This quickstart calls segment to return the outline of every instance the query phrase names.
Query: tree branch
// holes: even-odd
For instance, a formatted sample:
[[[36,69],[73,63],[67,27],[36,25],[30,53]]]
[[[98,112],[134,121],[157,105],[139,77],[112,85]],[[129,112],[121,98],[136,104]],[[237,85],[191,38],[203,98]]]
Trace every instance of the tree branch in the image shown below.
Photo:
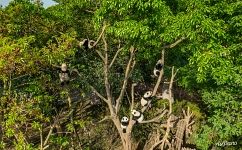
[[[98,50],[96,50],[96,51],[102,60],[104,63],[105,61],[105,59],[101,52]]]
[[[97,95],[97,96],[107,103],[108,103],[108,100],[104,97],[92,86],[90,86],[92,89]]]
[[[182,37],[175,42],[171,44],[163,46],[163,49],[169,48],[173,48],[174,47],[180,43],[185,39],[187,38],[184,37]]]
[[[100,40],[105,30],[105,29],[107,26],[105,23],[102,29],[102,31],[99,36],[95,43],[89,48],[91,48],[95,47]]]
[[[131,46],[130,51],[130,58],[126,68],[125,75],[125,76],[122,87],[120,93],[119,97],[117,98],[116,103],[115,110],[116,108],[116,114],[119,112],[120,106],[121,101],[124,95],[125,90],[127,85],[128,79],[130,75],[130,72],[132,71],[130,71],[133,66],[134,68],[135,62],[135,60],[132,66],[132,62],[135,54],[135,50],[133,46]]]
[[[169,111],[165,110],[164,110],[162,114],[159,115],[152,119],[140,122],[142,124],[156,122],[156,123],[160,122],[160,119]]]
[[[119,48],[121,49],[118,49],[116,53],[115,54],[115,55],[112,60],[109,66],[109,68],[111,68],[119,53],[123,48]]]
[[[44,147],[47,143],[49,139],[51,134],[52,134],[54,126],[55,126],[58,121],[58,119],[56,119],[53,124],[54,125],[51,125],[49,132],[43,144]]]
[[[107,120],[111,119],[111,116],[105,116],[103,119],[98,122],[99,123],[101,123]]]
[[[162,69],[159,76],[155,86],[152,93],[152,96],[155,96],[159,87],[159,86],[161,82],[162,76],[163,78],[164,69]],[[165,55],[164,57],[165,53],[165,49],[163,47],[162,52],[161,61],[164,67],[164,63]]]
[[[134,83],[132,84],[131,95],[131,103],[130,110],[132,111],[134,107],[134,87],[138,84]],[[134,119],[133,118],[133,116],[131,113],[130,115],[130,120]]]
[[[104,72],[104,78],[105,86],[107,97],[107,102],[111,115],[112,116],[114,112],[114,109],[112,103],[112,98],[110,86],[109,79],[108,80],[109,72],[108,57],[108,46],[106,41],[105,36],[106,35],[102,34],[102,38],[104,45],[105,58],[104,59],[104,68],[103,66]]]
[[[108,100],[104,97],[91,85],[89,85],[93,91],[97,94],[97,96],[107,103],[108,103]],[[82,77],[78,70],[77,69],[73,69],[72,72],[76,72],[79,77]]]
[[[165,55],[164,57],[165,53],[165,49],[168,48],[173,48],[174,47],[185,39],[185,37],[182,37],[182,38],[173,43],[169,45],[163,46],[162,48],[162,52],[161,61],[164,66],[164,61],[165,57],[164,59]],[[153,91],[152,96],[155,96],[157,92],[159,86],[164,72],[164,69],[161,70],[163,71],[161,71],[157,81],[155,87]]]

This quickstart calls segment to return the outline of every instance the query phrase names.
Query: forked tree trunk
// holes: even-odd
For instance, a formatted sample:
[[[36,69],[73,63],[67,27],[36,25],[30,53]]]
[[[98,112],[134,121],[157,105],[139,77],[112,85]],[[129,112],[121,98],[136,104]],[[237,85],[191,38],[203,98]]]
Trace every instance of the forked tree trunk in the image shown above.
[[[112,120],[116,127],[118,131],[121,138],[122,143],[123,147],[124,150],[131,150],[132,148],[131,132],[132,131],[127,129],[125,134],[124,132],[123,134],[123,131],[121,127],[121,125],[119,121],[117,115],[115,118],[114,116]]]

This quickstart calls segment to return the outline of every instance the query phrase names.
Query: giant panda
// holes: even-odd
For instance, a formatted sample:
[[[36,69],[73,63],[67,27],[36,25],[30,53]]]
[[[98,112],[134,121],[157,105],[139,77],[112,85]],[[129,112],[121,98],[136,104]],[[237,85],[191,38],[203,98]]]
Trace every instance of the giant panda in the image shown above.
[[[163,69],[163,65],[161,60],[158,60],[154,68],[153,72],[155,77],[158,77],[160,75],[160,71]]]
[[[66,85],[64,84],[69,84],[69,79],[70,81],[69,74],[69,70],[67,69],[67,65],[64,63],[62,63],[59,74],[60,81],[62,86]]]
[[[126,130],[129,123],[129,121],[128,117],[124,116],[123,118],[122,116],[121,123],[121,127],[123,131],[123,133],[126,133]]]
[[[137,121],[139,123],[143,121],[144,117],[142,113],[140,111],[132,110],[131,112],[133,116],[133,120]]]
[[[152,91],[147,91],[143,96],[141,99],[141,106],[144,107],[146,106],[151,102],[152,98]]]
[[[84,41],[79,42],[79,46],[82,47],[84,47],[85,50],[91,49],[93,46],[95,42],[95,41],[87,39],[82,40]]]

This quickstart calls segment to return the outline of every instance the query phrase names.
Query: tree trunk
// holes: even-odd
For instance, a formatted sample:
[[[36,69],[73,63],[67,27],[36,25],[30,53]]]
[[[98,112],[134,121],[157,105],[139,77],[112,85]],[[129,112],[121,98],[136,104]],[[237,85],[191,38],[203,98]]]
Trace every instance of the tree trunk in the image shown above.
[[[112,121],[113,121],[118,131],[122,142],[123,148],[125,150],[132,150],[132,146],[131,135],[131,130],[127,129],[125,134],[124,132],[123,134],[123,130],[122,130],[120,122],[118,117],[116,116],[114,117],[113,117]]]

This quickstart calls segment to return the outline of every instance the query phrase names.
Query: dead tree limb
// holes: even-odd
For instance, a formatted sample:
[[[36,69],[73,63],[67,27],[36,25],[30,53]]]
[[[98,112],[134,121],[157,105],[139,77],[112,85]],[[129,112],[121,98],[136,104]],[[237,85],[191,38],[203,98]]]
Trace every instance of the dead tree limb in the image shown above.
[[[105,23],[104,26],[103,25],[102,30],[98,38],[94,44],[89,48],[91,48],[95,47],[97,45],[101,38],[104,33],[105,30],[107,26]]]
[[[164,73],[164,69],[162,69],[159,76],[155,86],[152,93],[152,96],[155,96],[156,94],[162,79]],[[163,47],[162,52],[161,61],[164,66],[164,64],[165,60],[164,62],[165,56],[165,50]]]
[[[117,57],[119,53],[123,48],[119,48],[121,49],[118,49],[113,58],[109,66],[109,68],[111,68]]]
[[[162,113],[154,118],[149,120],[147,120],[140,122],[141,124],[150,123],[156,122],[156,123],[160,122],[160,119],[164,117],[164,116],[168,111],[167,110],[163,110],[163,113]]]
[[[122,98],[123,100],[124,93],[126,89],[127,83],[130,76],[131,70],[131,68],[134,68],[135,62],[134,60],[133,62],[133,59],[135,55],[135,48],[132,46],[131,45],[130,52],[130,58],[126,68],[125,75],[123,83],[119,96],[116,101],[116,105],[115,107],[116,111],[116,115],[119,111],[121,103]]]
[[[164,49],[168,48],[172,48],[179,44],[180,43],[187,38],[183,37],[181,37],[181,38],[174,42],[174,43],[167,45],[163,46]]]
[[[114,109],[112,103],[112,97],[111,92],[110,85],[108,77],[109,77],[109,72],[108,57],[108,46],[106,41],[105,36],[106,35],[102,34],[102,38],[104,45],[104,54],[105,52],[104,58],[105,56],[104,61],[104,68],[103,66],[104,72],[104,81],[107,97],[107,103],[112,117],[114,114]]]

